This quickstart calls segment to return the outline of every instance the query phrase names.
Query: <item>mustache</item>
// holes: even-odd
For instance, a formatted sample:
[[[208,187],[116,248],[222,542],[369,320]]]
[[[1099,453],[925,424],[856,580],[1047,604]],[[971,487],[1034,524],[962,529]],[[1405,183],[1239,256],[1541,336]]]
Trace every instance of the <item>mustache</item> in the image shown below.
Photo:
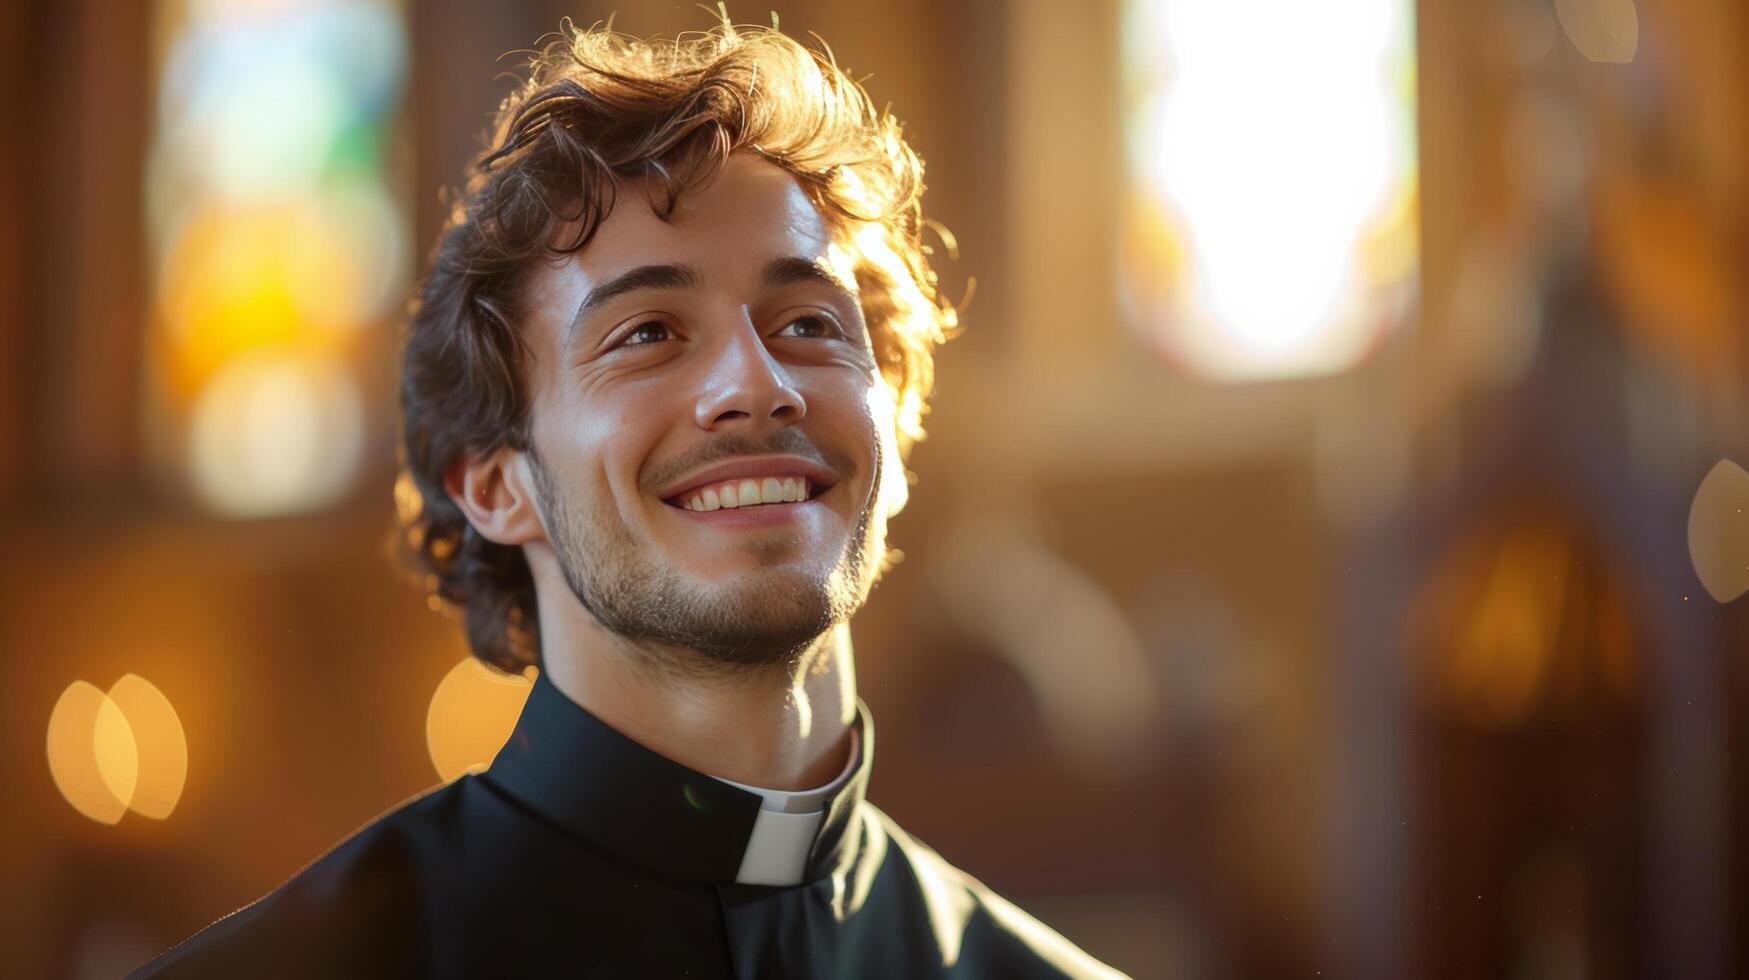
[[[743,456],[788,455],[804,459],[829,469],[842,481],[855,470],[855,462],[848,455],[823,448],[798,429],[787,427],[758,440],[736,435],[721,436],[690,450],[671,460],[662,461],[647,468],[639,481],[641,489],[648,493],[656,493],[690,473],[724,460]]]

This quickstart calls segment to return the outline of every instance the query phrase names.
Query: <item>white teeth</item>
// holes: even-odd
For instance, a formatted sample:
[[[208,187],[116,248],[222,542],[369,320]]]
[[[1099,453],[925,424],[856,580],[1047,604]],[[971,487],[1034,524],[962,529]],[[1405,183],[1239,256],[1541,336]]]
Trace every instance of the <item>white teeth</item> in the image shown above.
[[[811,485],[805,477],[784,477],[742,478],[698,489],[678,504],[686,509],[701,512],[778,503],[807,501],[811,496]]]

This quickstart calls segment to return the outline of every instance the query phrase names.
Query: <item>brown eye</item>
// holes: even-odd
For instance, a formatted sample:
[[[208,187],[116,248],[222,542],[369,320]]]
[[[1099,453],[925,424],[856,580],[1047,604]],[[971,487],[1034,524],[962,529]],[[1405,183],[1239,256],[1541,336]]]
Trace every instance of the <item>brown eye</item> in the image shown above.
[[[826,317],[815,315],[803,315],[792,320],[781,330],[777,332],[779,336],[790,336],[810,338],[832,337],[838,334],[836,325]]]
[[[621,342],[621,346],[638,346],[661,342],[672,339],[673,335],[668,325],[660,321],[647,321],[638,325],[628,332]]]

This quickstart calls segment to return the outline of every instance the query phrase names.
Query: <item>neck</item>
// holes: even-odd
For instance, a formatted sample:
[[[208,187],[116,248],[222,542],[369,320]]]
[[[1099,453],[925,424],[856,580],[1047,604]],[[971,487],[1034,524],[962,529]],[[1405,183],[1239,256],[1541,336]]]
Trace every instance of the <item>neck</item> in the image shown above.
[[[600,627],[562,583],[555,594],[536,572],[543,668],[555,688],[615,729],[653,751],[697,771],[757,787],[781,790],[811,789],[831,781],[845,766],[856,709],[854,662],[848,627],[841,624],[820,637],[791,668],[730,673],[707,668],[699,654],[683,650],[642,651],[623,638]],[[681,669],[652,669],[653,658]],[[700,658],[699,670],[685,669],[687,658]]]

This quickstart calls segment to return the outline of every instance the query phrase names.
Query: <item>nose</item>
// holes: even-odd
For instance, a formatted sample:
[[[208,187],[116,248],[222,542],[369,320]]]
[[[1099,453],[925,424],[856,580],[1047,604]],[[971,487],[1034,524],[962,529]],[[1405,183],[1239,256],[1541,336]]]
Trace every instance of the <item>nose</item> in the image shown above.
[[[701,429],[712,431],[739,429],[755,434],[799,421],[807,413],[805,400],[783,365],[773,357],[743,307],[733,329],[728,333],[710,366],[695,407],[695,421]]]

